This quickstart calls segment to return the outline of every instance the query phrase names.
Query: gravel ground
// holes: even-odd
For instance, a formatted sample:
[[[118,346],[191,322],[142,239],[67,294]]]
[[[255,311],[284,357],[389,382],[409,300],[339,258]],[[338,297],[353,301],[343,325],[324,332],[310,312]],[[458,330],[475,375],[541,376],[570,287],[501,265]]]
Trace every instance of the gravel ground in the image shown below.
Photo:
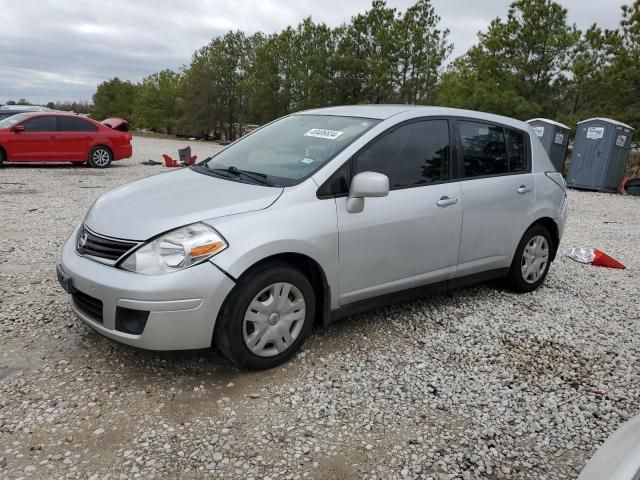
[[[134,138],[135,156],[104,171],[68,166],[7,166],[0,174],[0,478],[203,478],[423,478],[428,479],[575,478],[587,460],[618,425],[640,411],[640,319],[638,313],[640,254],[640,198],[571,191],[569,221],[561,249],[576,245],[596,246],[628,265],[625,272],[582,265],[560,256],[552,266],[545,286],[530,295],[515,295],[489,284],[371,312],[315,331],[300,354],[284,366],[262,373],[239,372],[227,365],[215,351],[160,354],[135,350],[109,341],[81,324],[74,316],[54,276],[55,261],[62,242],[100,193],[117,184],[166,170],[139,163],[184,146],[185,142]],[[215,146],[196,142],[190,146],[202,158]]]

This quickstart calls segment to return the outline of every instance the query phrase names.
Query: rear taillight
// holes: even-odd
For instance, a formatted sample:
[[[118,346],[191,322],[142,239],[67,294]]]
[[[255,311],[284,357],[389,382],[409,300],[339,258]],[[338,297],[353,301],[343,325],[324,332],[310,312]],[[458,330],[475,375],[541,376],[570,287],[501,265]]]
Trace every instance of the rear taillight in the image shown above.
[[[545,175],[562,189],[562,190],[566,190],[566,183],[564,178],[560,172],[554,171],[545,172]]]

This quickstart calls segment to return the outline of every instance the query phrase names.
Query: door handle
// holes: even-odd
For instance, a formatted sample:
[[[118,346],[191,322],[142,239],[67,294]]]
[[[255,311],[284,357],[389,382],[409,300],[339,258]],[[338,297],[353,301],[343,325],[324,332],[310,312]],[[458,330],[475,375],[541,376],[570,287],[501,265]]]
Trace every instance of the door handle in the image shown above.
[[[458,200],[457,198],[451,198],[447,196],[443,196],[436,202],[437,206],[443,207],[446,206],[455,204],[459,201]]]
[[[524,194],[528,193],[532,191],[532,188],[528,187],[524,185],[521,185],[517,190],[518,193],[520,194]]]

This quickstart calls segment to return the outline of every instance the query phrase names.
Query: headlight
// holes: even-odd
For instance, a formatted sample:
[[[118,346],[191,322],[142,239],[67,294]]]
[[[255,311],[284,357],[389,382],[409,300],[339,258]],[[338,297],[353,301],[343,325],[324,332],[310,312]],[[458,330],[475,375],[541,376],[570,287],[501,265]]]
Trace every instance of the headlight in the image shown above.
[[[196,223],[169,232],[148,243],[132,253],[121,263],[120,268],[130,271],[147,274],[160,274],[178,271],[204,261],[228,247],[224,239],[212,228],[202,223]]]

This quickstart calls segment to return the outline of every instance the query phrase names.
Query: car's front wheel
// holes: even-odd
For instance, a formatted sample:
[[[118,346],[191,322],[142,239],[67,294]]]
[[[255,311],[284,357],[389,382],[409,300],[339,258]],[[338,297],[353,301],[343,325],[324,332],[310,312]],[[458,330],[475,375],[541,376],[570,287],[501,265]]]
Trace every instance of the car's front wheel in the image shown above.
[[[548,230],[542,225],[533,225],[524,234],[517,248],[510,270],[508,277],[508,284],[511,289],[518,292],[529,292],[534,290],[540,286],[544,281],[549,270],[551,259],[551,250],[553,245],[551,236]]]
[[[107,147],[99,146],[92,149],[89,155],[88,161],[89,165],[93,168],[105,168],[109,166],[113,160],[113,156],[111,152]]]
[[[228,298],[218,319],[215,335],[215,342],[219,350],[232,362],[241,367],[254,370],[268,369],[285,362],[300,348],[311,329],[315,314],[315,296],[312,285],[302,272],[286,263],[271,262],[259,266],[242,277]]]

